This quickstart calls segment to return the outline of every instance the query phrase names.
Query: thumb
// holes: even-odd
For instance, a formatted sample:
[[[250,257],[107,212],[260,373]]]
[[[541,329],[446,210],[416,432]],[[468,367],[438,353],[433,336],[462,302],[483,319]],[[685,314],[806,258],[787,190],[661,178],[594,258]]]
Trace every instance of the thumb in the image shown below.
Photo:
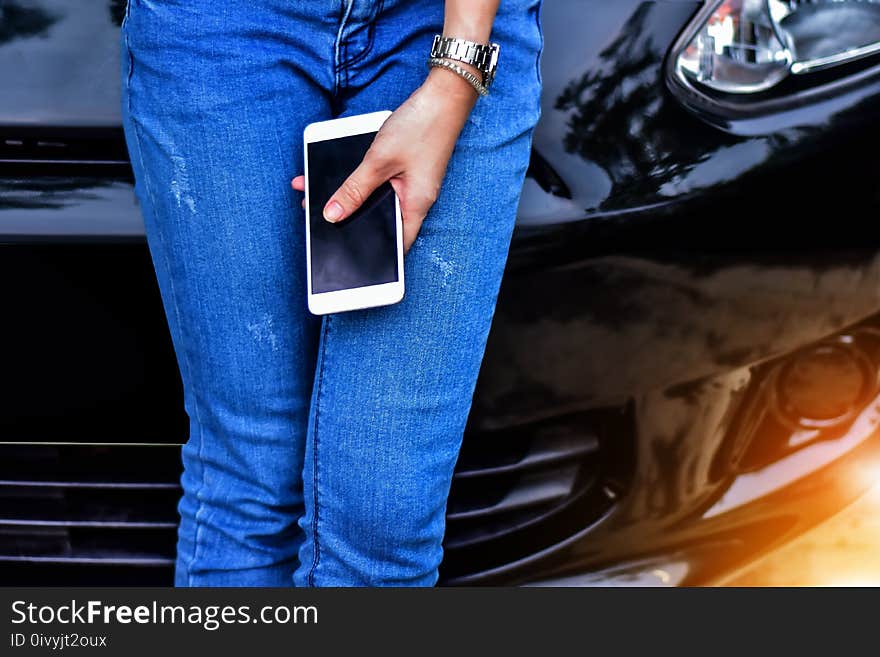
[[[364,159],[354,172],[349,176],[332,196],[323,209],[323,215],[326,220],[332,223],[336,223],[348,217],[364,203],[371,193],[387,180],[381,167],[377,164],[375,156],[371,156],[369,150]]]

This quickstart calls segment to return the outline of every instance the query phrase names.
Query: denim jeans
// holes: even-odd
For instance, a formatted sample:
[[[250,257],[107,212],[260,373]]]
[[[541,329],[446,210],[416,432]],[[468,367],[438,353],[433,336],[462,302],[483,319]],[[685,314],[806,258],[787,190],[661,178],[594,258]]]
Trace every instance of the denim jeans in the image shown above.
[[[175,584],[179,586],[392,586],[436,584],[441,560],[447,498],[507,256],[534,127],[539,117],[541,35],[538,0],[502,0],[492,36],[501,46],[499,69],[490,96],[479,100],[460,137],[437,200],[405,260],[406,297],[397,305],[316,318],[306,310],[304,224],[301,196],[288,182],[303,170],[302,132],[308,122],[398,107],[424,79],[432,36],[443,31],[443,0],[131,0],[122,27],[123,121],[148,241],[183,382],[190,432],[184,448]]]

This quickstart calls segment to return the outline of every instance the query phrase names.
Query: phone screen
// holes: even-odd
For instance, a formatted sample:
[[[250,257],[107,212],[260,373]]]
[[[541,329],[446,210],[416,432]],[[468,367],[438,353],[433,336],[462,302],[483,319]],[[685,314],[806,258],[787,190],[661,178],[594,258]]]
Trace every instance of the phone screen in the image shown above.
[[[312,294],[316,294],[396,282],[398,278],[396,215],[394,191],[388,182],[378,188],[357,211],[343,221],[333,224],[323,219],[323,209],[330,197],[361,162],[376,133],[372,132],[307,143],[310,227],[311,273]]]

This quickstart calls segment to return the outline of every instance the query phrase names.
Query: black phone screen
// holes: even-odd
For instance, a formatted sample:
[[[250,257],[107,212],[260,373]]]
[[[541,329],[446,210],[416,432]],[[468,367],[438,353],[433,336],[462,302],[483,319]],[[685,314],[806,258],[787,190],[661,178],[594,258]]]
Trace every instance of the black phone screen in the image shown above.
[[[389,183],[384,183],[348,218],[335,224],[327,222],[322,215],[323,209],[330,197],[361,162],[376,133],[372,132],[307,143],[309,199],[309,213],[312,293],[317,294],[398,281],[397,235],[394,191]]]

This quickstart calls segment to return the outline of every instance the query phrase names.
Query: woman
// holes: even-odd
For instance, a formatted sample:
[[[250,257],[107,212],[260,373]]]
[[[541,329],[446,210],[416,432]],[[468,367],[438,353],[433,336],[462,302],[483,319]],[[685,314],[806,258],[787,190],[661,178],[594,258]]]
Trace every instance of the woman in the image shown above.
[[[437,581],[448,493],[505,263],[533,129],[539,115],[540,0],[536,0],[418,0],[130,0],[122,29],[123,117],[148,240],[183,381],[191,434],[183,450],[176,586],[265,586],[432,585]],[[315,121],[394,108],[363,163],[323,210],[328,221],[351,214],[368,190],[389,179],[400,197],[404,222],[406,297],[397,305],[316,318],[306,311],[304,221],[301,205],[302,128]],[[452,61],[460,68],[426,65],[435,33],[448,37],[501,45],[497,73],[488,96],[479,98],[480,66]]]

